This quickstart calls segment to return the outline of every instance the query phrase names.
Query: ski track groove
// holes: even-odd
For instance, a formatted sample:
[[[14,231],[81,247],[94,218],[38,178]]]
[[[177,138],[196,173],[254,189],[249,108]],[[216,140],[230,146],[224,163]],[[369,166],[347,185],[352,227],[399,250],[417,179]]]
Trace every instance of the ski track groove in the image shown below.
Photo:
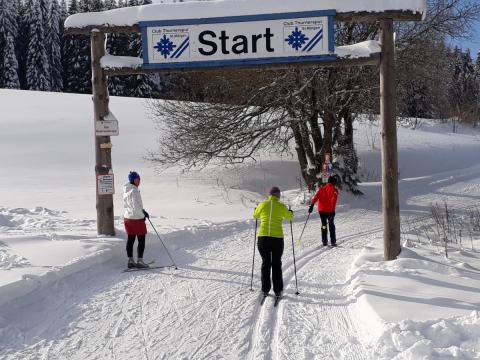
[[[141,303],[140,301],[140,316],[141,322],[140,326],[142,338],[142,342],[144,347],[145,360],[149,360],[148,351],[147,340],[145,334],[145,327],[143,307],[143,298]]]
[[[263,316],[257,318],[255,329],[261,329],[264,324],[273,324],[266,336],[270,335],[271,339],[258,339],[258,331],[253,334],[251,340],[253,346],[251,353],[250,359],[255,360],[259,359],[276,360],[281,358],[280,345],[281,341],[280,336],[280,327],[277,325],[282,323],[284,311],[285,301],[289,301],[289,297],[281,300],[277,308],[269,309],[267,315],[263,314],[267,312],[265,303],[260,310]],[[321,245],[320,246],[310,245],[308,250],[303,253],[300,258],[296,253],[296,258],[297,278],[299,272],[305,267],[310,264],[311,260],[322,260],[328,257],[329,252],[338,250],[341,248],[326,248]],[[357,231],[348,235],[341,236],[342,241],[337,244],[345,244],[346,240],[351,247],[366,242],[363,237],[375,234],[383,230],[383,226],[364,230],[360,232]],[[295,274],[293,266],[295,262],[291,261],[285,263],[283,270],[285,287],[286,289],[292,287]],[[329,310],[332,309],[337,313],[334,319],[339,320],[347,321],[352,317],[348,317],[343,313],[339,314],[332,300],[332,305],[328,306]],[[262,349],[260,354],[256,354],[258,340],[261,342],[260,346],[265,348],[264,342],[272,344],[266,354]],[[358,360],[366,359],[365,355],[361,355],[353,351],[347,359]],[[329,328],[336,331],[336,326],[333,326],[331,317],[329,315],[328,320],[330,324]],[[337,230],[346,221],[344,220],[336,223]],[[350,327],[343,325],[344,330],[351,332]],[[343,324],[339,321],[335,321],[335,325]],[[363,216],[356,213],[355,218]],[[346,344],[338,344],[337,349],[341,346]],[[351,222],[355,219],[348,219]],[[349,309],[345,307],[347,313]],[[287,235],[284,240],[287,241]]]

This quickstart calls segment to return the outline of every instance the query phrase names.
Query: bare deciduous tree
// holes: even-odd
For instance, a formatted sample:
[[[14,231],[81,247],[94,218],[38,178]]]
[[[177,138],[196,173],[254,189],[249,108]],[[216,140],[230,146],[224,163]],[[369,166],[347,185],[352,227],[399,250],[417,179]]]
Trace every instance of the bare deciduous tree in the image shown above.
[[[215,161],[225,164],[233,164],[256,158],[261,151],[289,152],[293,143],[305,183],[311,190],[320,178],[324,154],[328,152],[333,154],[337,175],[348,190],[358,194],[357,177],[358,160],[353,140],[353,122],[359,113],[379,113],[378,72],[376,68],[341,68],[300,69],[293,67],[287,71],[257,72],[237,70],[226,71],[215,76],[201,74],[189,75],[189,81],[184,82],[174,98],[201,102],[151,102],[151,108],[161,130],[158,151],[151,154],[150,159],[164,166],[181,165],[187,168],[201,167]],[[399,74],[406,74],[399,77],[399,109],[415,109],[418,104],[409,104],[404,99],[418,94],[421,89],[431,87],[444,77],[445,64],[438,62],[440,45],[444,45],[445,36],[461,36],[468,30],[472,20],[480,13],[480,4],[472,0],[429,0],[429,14],[425,22],[399,25],[397,31],[397,55]],[[336,45],[345,45],[378,38],[378,26],[374,24],[343,23],[336,26]],[[425,100],[432,112],[444,113],[441,106],[447,93],[441,87],[437,94],[430,94]],[[436,66],[443,71],[430,71]],[[435,61],[424,60],[434,57]],[[412,82],[412,77],[419,82]]]

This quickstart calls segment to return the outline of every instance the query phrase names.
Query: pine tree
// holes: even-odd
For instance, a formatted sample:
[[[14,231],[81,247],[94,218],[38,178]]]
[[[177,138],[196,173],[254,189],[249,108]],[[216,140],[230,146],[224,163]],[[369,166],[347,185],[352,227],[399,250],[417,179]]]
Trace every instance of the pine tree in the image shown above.
[[[126,53],[127,43],[128,37],[124,34],[116,33],[108,34],[107,41],[106,49],[108,54],[113,55],[123,55]],[[121,76],[110,76],[108,82],[109,94],[115,96],[123,96],[125,93],[125,77]],[[115,0],[105,0],[105,10],[111,10],[120,7],[124,7],[124,4],[122,0],[118,1],[118,6]]]
[[[474,123],[476,118],[476,114],[478,107],[478,93],[475,75],[475,67],[471,58],[469,50],[462,52],[459,48],[455,47],[451,56],[452,79],[449,91],[449,97],[452,117],[461,121],[470,123]],[[456,131],[455,121],[453,131]]]
[[[16,51],[19,69],[18,73],[19,77],[20,85],[21,89],[27,89],[26,72],[27,51],[29,31],[29,25],[27,19],[31,17],[27,14],[32,7],[32,0],[27,0],[24,4],[22,0],[17,0],[17,16],[18,32],[17,37],[15,41],[16,45]]]
[[[477,103],[475,121],[474,121],[472,126],[477,127],[480,122],[480,52],[478,52],[475,64],[475,79],[477,98]]]
[[[78,12],[82,13],[89,12],[90,4],[91,0],[79,0],[78,3]]]
[[[42,14],[39,0],[33,0],[31,12],[31,17],[29,20],[30,25],[29,32],[29,38],[27,58],[27,83],[28,89],[32,90],[49,91],[50,89],[47,52],[44,45],[45,43],[45,36],[42,21]]]
[[[49,0],[39,0],[39,2],[41,13],[42,20],[41,21],[44,27],[44,28],[45,33],[48,27],[49,13],[50,13],[51,1]]]
[[[77,35],[75,38],[78,45],[76,61],[78,81],[79,85],[77,92],[82,93],[91,94],[91,59],[90,40],[90,36],[81,35]],[[79,0],[78,4],[79,12],[90,12],[91,1],[89,0]]]
[[[463,53],[464,85],[463,91],[464,95],[464,110],[465,112],[463,120],[472,125],[476,120],[476,116],[478,105],[479,94],[476,81],[475,70],[475,66],[472,59],[469,48]]]
[[[78,83],[77,72],[78,67],[76,61],[78,46],[77,36],[73,35],[65,35],[63,41],[62,53],[63,77],[64,92],[77,92],[80,87]],[[78,5],[77,0],[71,0],[68,10],[68,14],[71,15],[78,13]]]
[[[48,61],[46,65],[49,74],[48,77],[48,81],[51,82],[51,74],[50,76],[51,68],[50,70],[51,64],[50,65],[51,55],[51,50],[52,46],[51,42],[52,40],[49,35],[50,35],[50,23],[49,25],[50,18],[51,0],[38,0],[39,2],[41,13],[41,21],[43,29],[44,39],[44,45]]]
[[[88,5],[89,12],[96,12],[105,10],[105,6],[102,0],[90,0],[90,2]]]
[[[61,41],[62,35],[62,22],[59,5],[57,0],[52,0],[51,4],[51,8],[49,21],[48,34],[50,49],[48,53],[50,57],[50,69],[51,91],[59,92],[63,90],[62,65],[62,58],[61,49],[62,45]]]
[[[68,7],[65,0],[61,0],[60,5],[60,12],[61,16],[66,18],[68,15]]]
[[[4,50],[3,69],[3,80],[4,82],[3,87],[7,88],[16,89],[20,89],[20,83],[18,75],[18,64],[17,59],[15,53],[15,44],[13,36],[10,33],[6,38],[6,45]]]
[[[65,74],[64,83],[65,91],[69,92],[84,93],[91,93],[91,67],[90,60],[91,56],[90,49],[90,37],[85,35],[65,35],[64,50],[65,59],[64,64]],[[73,14],[79,12],[89,12],[93,2],[89,0],[70,1],[69,14]]]
[[[133,75],[126,77],[126,87],[128,90],[127,96],[140,97],[146,98],[148,97],[152,97],[153,90],[156,86],[153,80],[153,76],[138,74],[140,75]],[[131,34],[129,37],[129,41],[128,56],[143,57],[141,38],[139,34]],[[128,5],[131,6],[147,5],[153,2],[150,0],[129,0]]]
[[[115,0],[105,0],[104,2],[104,6],[105,10],[111,10],[117,8],[117,4]]]
[[[60,25],[59,25],[61,48],[61,65],[62,87],[62,91],[64,91],[65,85],[65,73],[64,75],[65,67],[65,44],[67,37],[64,32],[64,23],[66,19],[68,16],[68,9],[67,5],[66,0],[61,0],[60,5],[59,11],[60,15]]]
[[[109,34],[107,42],[107,52],[112,55],[119,56],[130,56],[130,35],[123,33],[113,33]],[[109,78],[109,94],[116,96],[129,96],[129,80],[130,76],[113,76]],[[117,7],[119,8],[128,6],[127,3],[122,0],[119,0]]]
[[[66,2],[66,0],[61,0],[59,4],[59,30],[62,47],[63,47],[64,39],[65,35],[64,34],[64,23],[66,19],[68,16],[68,10]]]
[[[475,64],[475,71],[478,76],[480,76],[480,50],[477,54],[477,56]]]
[[[0,87],[15,88],[19,88],[20,86],[18,74],[18,64],[15,47],[15,41],[18,31],[16,12],[16,3],[8,0],[0,0]]]

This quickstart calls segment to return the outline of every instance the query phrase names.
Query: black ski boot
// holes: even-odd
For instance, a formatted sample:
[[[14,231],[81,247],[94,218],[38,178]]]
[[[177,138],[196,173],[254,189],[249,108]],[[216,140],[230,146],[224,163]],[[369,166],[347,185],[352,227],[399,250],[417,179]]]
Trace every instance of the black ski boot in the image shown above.
[[[137,266],[137,265],[134,260],[133,257],[129,257],[127,267],[130,268],[136,268]]]
[[[136,266],[138,268],[149,268],[149,265],[144,262],[143,259],[144,258],[138,258]]]

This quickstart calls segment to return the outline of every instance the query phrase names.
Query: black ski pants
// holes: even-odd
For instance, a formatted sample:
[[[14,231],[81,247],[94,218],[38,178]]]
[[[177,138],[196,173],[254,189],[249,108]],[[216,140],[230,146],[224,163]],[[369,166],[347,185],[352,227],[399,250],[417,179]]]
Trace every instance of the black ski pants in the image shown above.
[[[323,245],[327,245],[328,241],[327,235],[329,230],[330,234],[330,239],[331,245],[335,245],[336,243],[336,230],[334,222],[335,215],[335,211],[331,212],[319,212],[319,215],[321,219],[322,225],[321,231],[322,237],[322,241]],[[328,232],[327,229],[327,222],[328,224]]]
[[[258,239],[258,249],[262,259],[261,274],[262,288],[262,292],[268,293],[270,291],[271,287],[270,273],[272,273],[273,291],[277,294],[283,291],[283,286],[282,263],[281,259],[284,249],[284,242],[283,238],[277,238],[264,236],[260,236]]]
[[[128,235],[127,246],[126,244],[127,256],[129,257],[133,257],[133,248],[136,236],[137,238],[138,236],[138,241],[137,252],[138,258],[143,258],[143,255],[145,247],[145,235]]]

